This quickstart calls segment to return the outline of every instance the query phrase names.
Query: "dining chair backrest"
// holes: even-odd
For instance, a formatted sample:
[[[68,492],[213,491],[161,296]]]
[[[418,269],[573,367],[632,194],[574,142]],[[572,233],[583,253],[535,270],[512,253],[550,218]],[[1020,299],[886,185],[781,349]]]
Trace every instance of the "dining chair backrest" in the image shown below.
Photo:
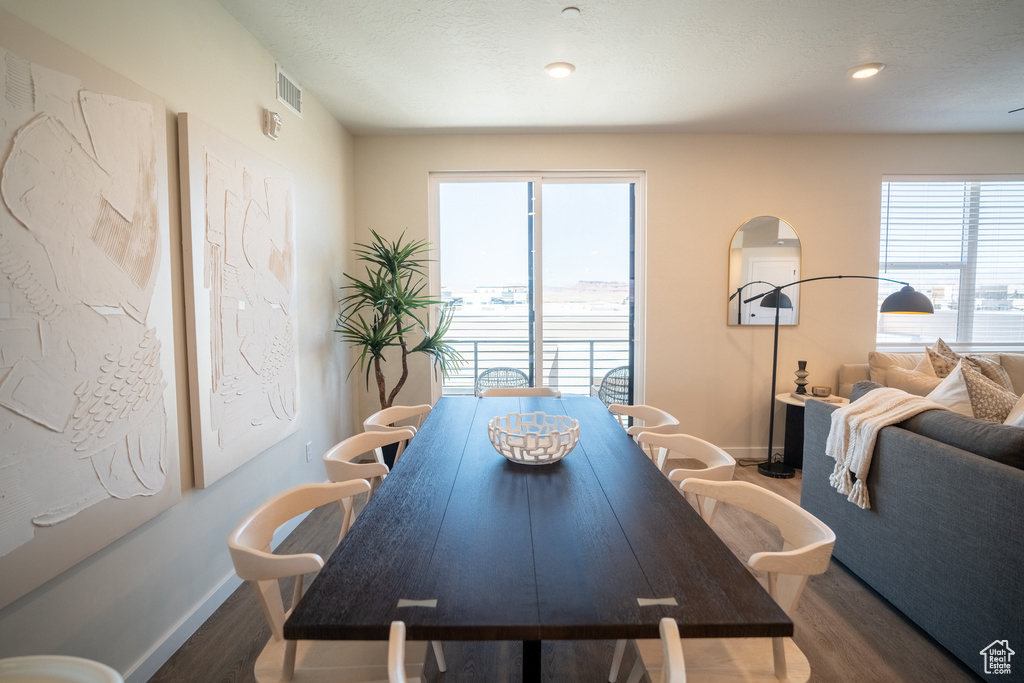
[[[700,498],[709,498],[744,509],[777,527],[783,539],[782,549],[752,553],[746,563],[754,570],[764,572],[768,577],[768,591],[784,611],[792,617],[809,576],[824,573],[828,567],[836,537],[829,527],[801,507],[777,494],[748,482],[738,481],[719,482],[688,478],[680,485],[684,492],[691,493]]]
[[[419,429],[426,416],[431,412],[432,408],[428,403],[414,406],[393,406],[376,412],[363,421],[364,431],[388,431],[397,429],[410,428],[415,432]],[[396,424],[409,419],[413,424],[403,425]]]
[[[403,621],[393,621],[390,626],[388,657],[388,683],[408,683],[406,676],[405,665],[406,627]]]
[[[550,387],[493,387],[485,389],[480,392],[479,397],[561,397],[561,392]]]
[[[674,619],[666,617],[660,620],[659,627],[663,651],[663,666],[660,679],[662,683],[685,683],[686,677],[684,655],[677,624]]]
[[[44,654],[46,655],[27,655],[4,658],[0,658],[0,683],[124,683],[123,677],[114,669],[97,661],[73,656]]]
[[[614,368],[604,375],[598,389],[598,398],[607,406],[614,404],[625,404],[629,402],[630,367],[627,365]]]
[[[370,497],[390,471],[384,460],[382,448],[392,444],[402,444],[413,437],[414,433],[412,427],[394,429],[387,431],[373,431],[356,434],[332,446],[323,456],[323,460],[328,479],[333,482],[339,482],[355,480],[368,480],[371,484]],[[354,462],[358,458],[373,452],[374,462]],[[351,520],[349,515],[342,533],[346,532]]]
[[[474,388],[476,396],[480,396],[483,389],[505,387],[529,387],[529,377],[522,371],[516,368],[508,367],[497,367],[485,370],[476,379]]]
[[[295,577],[292,606],[297,603],[303,592],[303,578],[305,574],[319,571],[323,565],[322,557],[316,553],[276,554],[270,551],[274,533],[281,525],[302,514],[329,503],[341,503],[346,520],[351,513],[351,500],[353,496],[370,491],[370,484],[362,479],[347,482],[307,484],[289,490],[275,496],[261,505],[244,519],[228,538],[228,547],[237,576],[255,587],[263,611],[275,640],[283,640],[283,627],[287,614],[284,609],[280,583],[282,578]],[[295,662],[295,641],[289,641],[283,668],[287,678],[291,677]],[[343,523],[339,541],[347,526]]]
[[[642,425],[635,424],[627,428],[627,433],[634,437],[643,432],[649,432],[666,434],[678,432],[679,420],[670,414],[656,407],[643,404],[633,405],[614,403],[608,406],[609,411],[617,415],[622,415],[634,418],[634,420],[642,420]]]
[[[663,434],[643,432],[636,436],[637,442],[660,469],[664,471],[665,463],[674,458],[698,461],[703,464],[702,468],[690,467],[673,469],[668,474],[668,478],[677,484],[688,478],[695,478],[717,481],[728,481],[733,480],[736,462],[732,456],[716,445],[694,436],[685,434]],[[711,499],[705,499],[699,503],[694,495],[682,492],[684,496],[707,519],[709,524],[713,523],[716,502]],[[703,505],[707,508],[705,513],[698,505]]]

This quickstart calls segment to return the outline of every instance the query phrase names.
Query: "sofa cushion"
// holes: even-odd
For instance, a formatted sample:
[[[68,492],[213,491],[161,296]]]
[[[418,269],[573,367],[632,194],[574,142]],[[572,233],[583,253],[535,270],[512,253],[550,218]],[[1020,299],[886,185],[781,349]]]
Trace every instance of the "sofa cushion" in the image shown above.
[[[895,366],[891,366],[887,372],[887,383],[889,387],[900,389],[908,393],[919,396],[926,396],[944,381],[935,376],[924,373]]]
[[[1024,469],[1024,428],[987,422],[946,410],[928,410],[895,425],[919,435],[1019,469]],[[851,396],[851,401],[882,385],[871,382],[862,381],[855,384]]]
[[[1024,353],[1008,353],[999,355],[1000,364],[1010,377],[1013,387],[1014,392],[1019,395],[1024,394]]]
[[[910,370],[914,370],[922,359],[923,353],[899,353],[872,351],[867,355],[871,381],[885,385],[887,378],[887,371],[889,367],[894,366]]]

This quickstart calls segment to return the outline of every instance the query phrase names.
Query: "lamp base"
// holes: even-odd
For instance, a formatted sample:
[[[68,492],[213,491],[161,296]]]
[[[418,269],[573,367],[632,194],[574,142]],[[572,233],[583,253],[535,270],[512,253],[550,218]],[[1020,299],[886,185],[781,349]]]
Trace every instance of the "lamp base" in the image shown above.
[[[782,462],[763,462],[758,465],[758,471],[761,475],[769,477],[783,479],[795,477],[795,469],[792,467]]]

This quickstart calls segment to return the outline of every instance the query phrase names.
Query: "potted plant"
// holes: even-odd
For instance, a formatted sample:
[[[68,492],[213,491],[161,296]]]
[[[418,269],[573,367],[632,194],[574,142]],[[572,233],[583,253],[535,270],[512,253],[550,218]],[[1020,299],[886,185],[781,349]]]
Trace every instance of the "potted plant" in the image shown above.
[[[409,377],[408,357],[412,354],[423,353],[431,358],[436,378],[438,372],[445,377],[456,371],[463,360],[462,355],[445,340],[454,312],[452,307],[426,294],[426,267],[430,243],[425,240],[404,241],[404,233],[395,241],[388,241],[372,230],[373,240],[370,244],[356,244],[355,255],[366,271],[363,279],[346,273],[336,331],[344,342],[360,351],[348,374],[358,366],[366,372],[367,389],[369,389],[371,372],[375,380],[381,409],[390,408]],[[389,392],[384,371],[385,357],[397,354],[401,364],[401,373]],[[431,332],[426,321],[430,306],[441,306],[437,323]],[[410,347],[411,340],[419,336],[418,341]]]

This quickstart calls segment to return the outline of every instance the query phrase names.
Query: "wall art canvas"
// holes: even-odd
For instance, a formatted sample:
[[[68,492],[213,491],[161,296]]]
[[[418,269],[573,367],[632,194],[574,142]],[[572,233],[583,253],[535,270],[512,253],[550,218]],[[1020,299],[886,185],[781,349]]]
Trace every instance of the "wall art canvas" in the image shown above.
[[[35,588],[179,501],[181,494],[178,451],[168,213],[166,112],[162,99],[8,15],[0,14],[0,439],[0,608]]]
[[[289,173],[190,115],[179,114],[179,152],[181,175],[183,224],[189,330],[190,384],[196,486],[207,487],[296,430],[298,426],[298,367],[296,346],[293,184]]]

